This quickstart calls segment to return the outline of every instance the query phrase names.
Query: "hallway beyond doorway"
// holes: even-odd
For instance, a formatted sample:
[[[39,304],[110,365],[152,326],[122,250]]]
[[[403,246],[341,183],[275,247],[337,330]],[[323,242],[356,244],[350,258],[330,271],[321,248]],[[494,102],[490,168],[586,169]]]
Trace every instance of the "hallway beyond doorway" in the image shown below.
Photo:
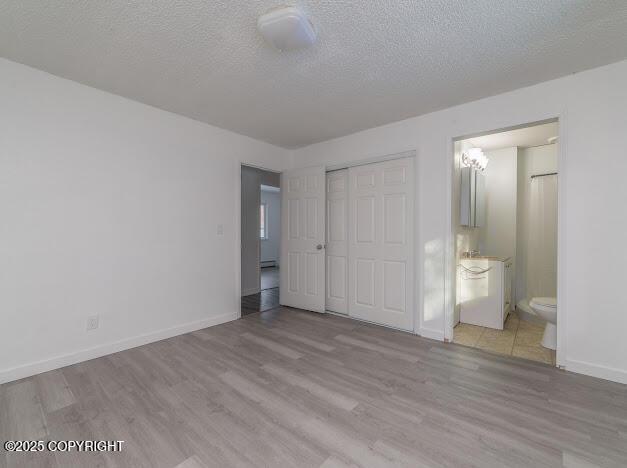
[[[279,287],[280,276],[278,267],[261,267],[261,290],[271,289]]]
[[[248,315],[253,313],[267,311],[279,307],[279,267],[267,267],[261,269],[261,291],[258,293],[242,297],[241,308],[241,312],[242,316]]]

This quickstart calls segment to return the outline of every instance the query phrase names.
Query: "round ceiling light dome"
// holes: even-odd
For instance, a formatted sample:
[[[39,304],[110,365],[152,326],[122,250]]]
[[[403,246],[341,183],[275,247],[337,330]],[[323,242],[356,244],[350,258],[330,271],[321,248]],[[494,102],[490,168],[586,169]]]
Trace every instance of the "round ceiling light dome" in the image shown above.
[[[260,16],[257,23],[258,30],[264,39],[270,44],[281,51],[299,49],[307,47],[313,44],[316,39],[316,33],[311,22],[303,12],[295,7],[281,7],[283,8],[274,9]]]

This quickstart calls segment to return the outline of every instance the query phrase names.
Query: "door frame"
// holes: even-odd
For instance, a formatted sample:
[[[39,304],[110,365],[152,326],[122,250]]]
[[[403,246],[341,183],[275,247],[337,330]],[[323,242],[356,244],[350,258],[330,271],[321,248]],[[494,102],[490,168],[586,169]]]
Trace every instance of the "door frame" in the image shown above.
[[[238,305],[237,310],[237,318],[241,318],[241,302],[242,294],[241,271],[241,253],[242,249],[241,226],[242,217],[241,204],[241,183],[242,167],[245,166],[251,168],[258,169],[279,174],[283,173],[283,170],[274,169],[247,162],[239,159],[236,163],[236,176],[234,181],[235,199],[235,205],[234,209],[235,215],[234,229],[235,247],[235,276],[236,292],[235,303]],[[259,274],[259,282],[261,278]],[[260,246],[260,240],[258,244]]]
[[[444,306],[444,341],[453,341],[454,304],[456,281],[456,262],[455,223],[452,217],[453,206],[454,162],[454,143],[460,140],[552,122],[557,122],[559,140],[557,161],[558,171],[558,210],[557,233],[557,334],[556,366],[562,368],[566,367],[567,325],[567,303],[566,290],[567,260],[566,253],[567,227],[566,223],[567,151],[567,137],[566,112],[562,111],[555,114],[546,115],[526,122],[468,134],[448,135],[447,140],[447,228],[444,259],[445,263]]]
[[[385,154],[378,156],[362,158],[335,164],[331,163],[323,163],[326,172],[374,163],[382,162],[411,157],[414,158],[414,198],[415,202],[414,225],[415,232],[414,239],[414,285],[414,308],[412,316],[413,323],[411,333],[422,336],[423,312],[423,283],[424,277],[422,269],[423,261],[423,249],[421,248],[419,198],[420,182],[419,178],[420,172],[420,160],[414,147],[398,152]],[[237,317],[241,318],[241,167],[246,166],[280,174],[285,172],[285,168],[280,170],[263,166],[243,160],[237,160],[236,165],[234,185],[235,195],[235,224],[234,228],[235,240],[235,272],[236,292],[235,303],[238,304]],[[359,319],[352,317],[353,320],[369,323]],[[334,312],[325,311],[333,315]]]

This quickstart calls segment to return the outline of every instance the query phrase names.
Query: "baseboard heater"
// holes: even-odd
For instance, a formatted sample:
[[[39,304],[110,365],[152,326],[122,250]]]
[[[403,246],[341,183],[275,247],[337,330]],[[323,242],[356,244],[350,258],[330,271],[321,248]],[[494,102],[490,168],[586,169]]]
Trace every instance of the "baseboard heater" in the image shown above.
[[[271,260],[267,261],[261,261],[260,264],[261,268],[276,267],[277,265],[277,261],[275,260]]]

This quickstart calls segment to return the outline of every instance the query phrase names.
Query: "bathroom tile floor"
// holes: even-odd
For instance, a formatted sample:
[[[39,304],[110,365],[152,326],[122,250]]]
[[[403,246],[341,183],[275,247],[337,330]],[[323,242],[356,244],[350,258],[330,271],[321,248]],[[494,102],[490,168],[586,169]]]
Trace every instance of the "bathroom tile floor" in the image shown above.
[[[503,331],[469,324],[459,323],[454,329],[454,343],[481,349],[499,354],[510,355],[534,361],[555,365],[555,351],[544,348],[541,344],[544,329],[542,325],[520,320],[515,311],[508,316]]]

